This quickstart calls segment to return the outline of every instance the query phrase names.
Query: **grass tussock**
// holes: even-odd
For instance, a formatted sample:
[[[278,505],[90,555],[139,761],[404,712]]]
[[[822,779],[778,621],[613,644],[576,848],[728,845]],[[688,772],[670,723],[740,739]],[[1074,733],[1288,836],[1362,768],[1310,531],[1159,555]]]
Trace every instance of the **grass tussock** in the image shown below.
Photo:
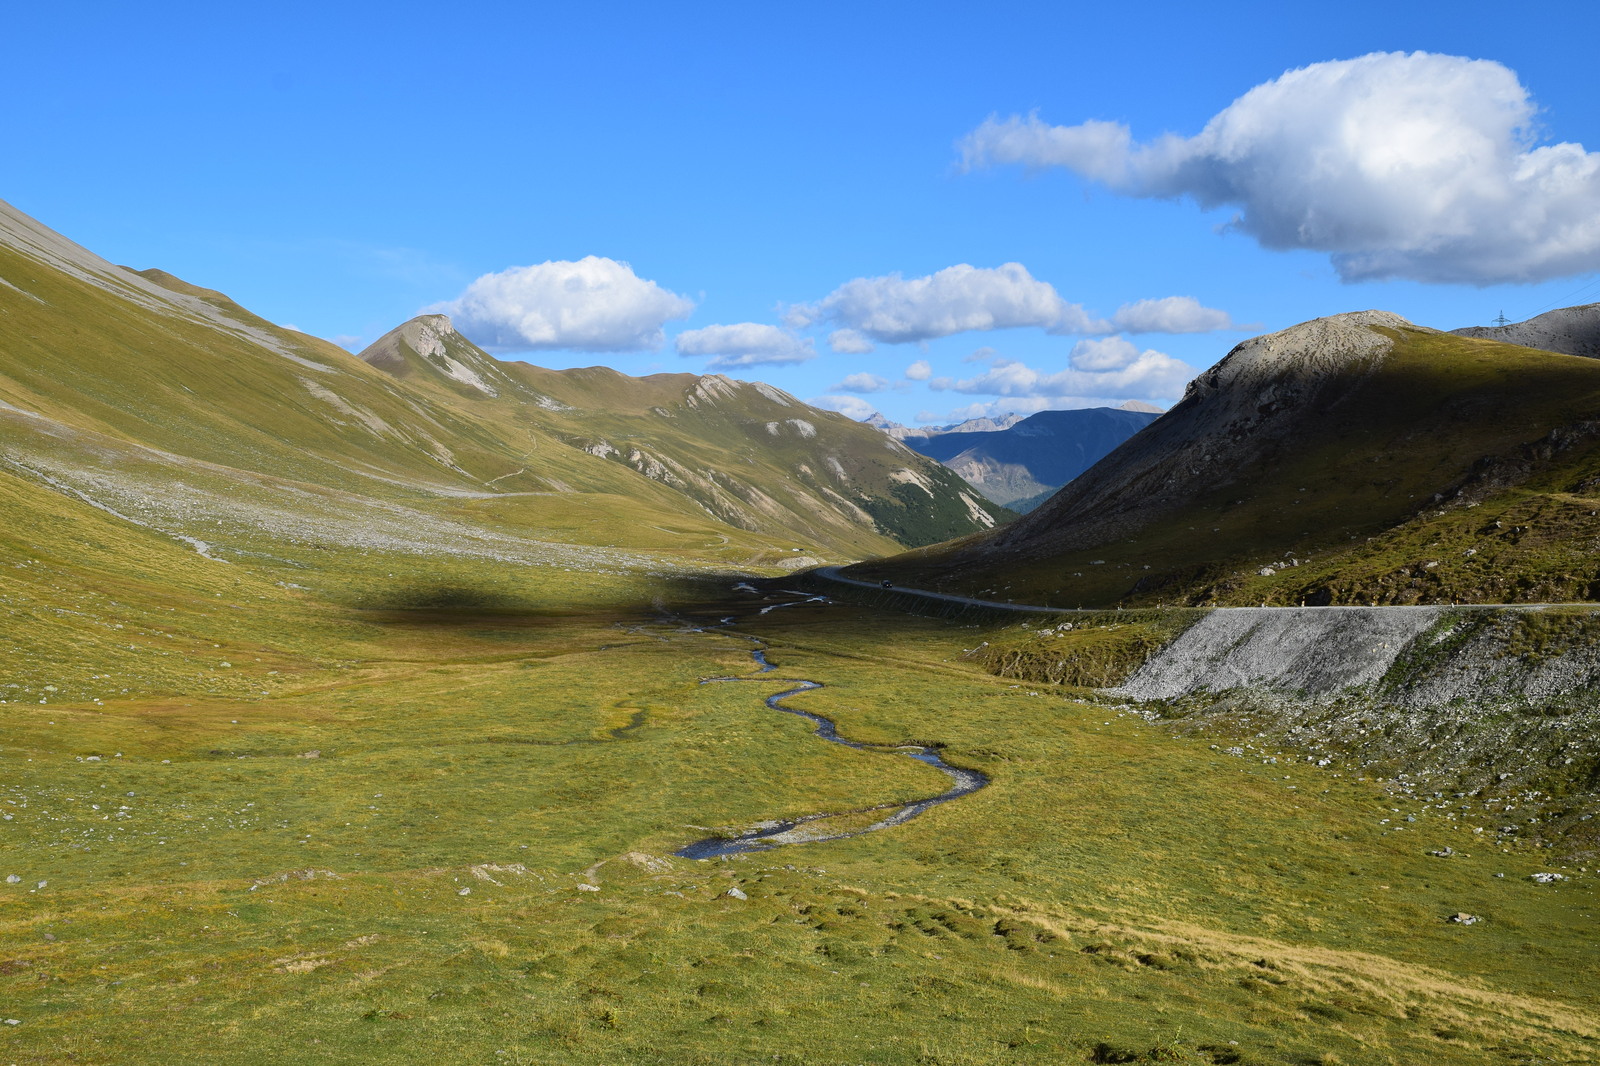
[[[1121,683],[1153,653],[1168,644],[1199,617],[1199,612],[1146,611],[1075,614],[1068,620],[1040,626],[1029,624],[1013,625],[997,631],[965,656],[998,677],[1087,689],[1112,687]]]
[[[785,598],[726,597],[727,586],[618,573],[286,545],[226,564],[18,482],[11,560],[0,576],[8,688],[0,689],[0,878],[0,969],[5,1061],[120,1064],[263,1061],[740,1062],[1051,1063],[1130,1053],[1132,1061],[1296,1063],[1332,1053],[1347,1061],[1479,1063],[1511,1044],[1563,1062],[1593,1051],[1586,924],[1595,889],[1583,871],[1551,886],[1528,883],[1544,852],[1479,850],[1469,828],[1419,806],[1404,835],[1379,825],[1404,798],[1315,768],[1256,764],[1072,697],[1080,692],[996,676],[967,653],[975,646],[1075,650],[1082,680],[1103,681],[1170,633],[1159,616],[1113,612],[1049,632],[818,604],[754,613]],[[870,744],[934,743],[949,763],[983,770],[990,786],[886,831],[711,863],[676,859],[674,850],[713,831],[936,794],[948,779],[912,758],[819,743],[806,722],[762,705],[794,677],[826,684],[791,700]],[[1424,851],[1442,841],[1462,854],[1444,863]],[[751,637],[777,669],[757,675]],[[1444,921],[1457,910],[1485,917],[1469,928]]]

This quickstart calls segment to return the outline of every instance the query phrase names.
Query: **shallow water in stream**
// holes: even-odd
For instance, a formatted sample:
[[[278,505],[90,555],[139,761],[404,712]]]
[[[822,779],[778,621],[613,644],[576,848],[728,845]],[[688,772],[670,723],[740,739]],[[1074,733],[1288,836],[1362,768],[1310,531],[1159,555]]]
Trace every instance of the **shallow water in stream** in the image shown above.
[[[935,806],[976,792],[990,783],[987,776],[978,771],[952,766],[944,761],[935,749],[921,745],[884,745],[863,743],[841,736],[834,721],[809,711],[784,705],[784,701],[799,694],[825,687],[819,682],[801,679],[784,679],[793,686],[766,698],[765,705],[773,710],[807,719],[815,725],[815,735],[826,741],[855,749],[909,757],[934,767],[952,779],[951,789],[932,797],[847,811],[825,812],[794,819],[769,822],[738,836],[706,838],[684,847],[674,854],[686,858],[707,859],[742,853],[771,850],[780,846],[848,838],[899,825]],[[841,831],[828,829],[827,820],[885,811],[883,816],[862,827]],[[761,648],[751,653],[763,674],[775,670]],[[710,678],[701,683],[763,681],[761,677],[739,678]]]

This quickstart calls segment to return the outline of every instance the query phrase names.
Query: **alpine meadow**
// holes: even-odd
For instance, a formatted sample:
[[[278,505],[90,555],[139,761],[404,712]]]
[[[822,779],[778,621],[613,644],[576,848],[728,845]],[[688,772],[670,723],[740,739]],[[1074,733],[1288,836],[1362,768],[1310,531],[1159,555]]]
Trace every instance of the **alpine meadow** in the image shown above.
[[[1269,1066],[1527,1066],[1600,1062],[1600,302],[1600,156],[1555,129],[1600,139],[1591,86],[1548,70],[1581,63],[1593,17],[1512,71],[1533,30],[1448,30],[1416,13],[1294,16],[1230,2],[1227,34],[1197,12],[923,11],[696,12],[512,10],[151,13],[76,30],[50,12],[28,13],[17,67],[49,90],[26,97],[0,207],[0,1063],[93,1066],[455,1063],[624,1066],[1052,1066],[1075,1062]],[[76,40],[96,100],[47,63]],[[69,167],[72,136],[105,156]]]

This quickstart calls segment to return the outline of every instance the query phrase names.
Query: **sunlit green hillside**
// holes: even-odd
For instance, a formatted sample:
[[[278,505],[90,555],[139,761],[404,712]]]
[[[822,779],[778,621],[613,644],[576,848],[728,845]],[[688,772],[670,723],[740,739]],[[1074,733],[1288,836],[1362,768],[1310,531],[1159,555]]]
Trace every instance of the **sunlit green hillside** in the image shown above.
[[[474,538],[458,522],[507,537],[666,552],[734,566],[792,568],[818,559],[858,557],[985,527],[1005,516],[943,468],[840,416],[810,408],[770,387],[686,374],[641,380],[598,369],[556,372],[493,360],[439,322],[451,350],[483,371],[481,379],[456,363],[372,365],[326,342],[267,323],[218,294],[154,270],[137,273],[113,266],[6,207],[0,214],[0,414],[6,471],[93,501],[180,537],[195,537],[223,551],[253,533],[367,544],[348,527],[371,523],[380,541],[389,526],[448,554]]]
[[[1050,635],[823,602],[774,575],[970,531],[996,518],[940,469],[877,435],[763,386],[679,374],[633,380],[600,368],[557,372],[496,361],[429,317],[403,325],[360,358],[254,318],[221,296],[155,272],[126,272],[8,214],[0,284],[0,1063],[498,1063],[987,1065],[993,1063],[1460,1064],[1594,1061],[1600,1042],[1590,860],[1474,832],[1473,823],[1342,763],[1222,747],[1193,723],[1150,722],[1106,708],[1091,691],[1185,623],[1156,612]],[[702,861],[676,854],[691,843],[787,826],[791,842],[821,825],[879,829]],[[987,780],[984,788],[898,819],[951,784],[923,750]],[[809,722],[764,701],[807,681],[790,706],[829,718],[853,745],[824,743]],[[1025,681],[1021,655],[1077,648],[1073,668]],[[1543,385],[1553,410],[1584,403],[1577,371]],[[1373,498],[1345,474],[1306,488]],[[1158,543],[1193,552],[1193,532]]]

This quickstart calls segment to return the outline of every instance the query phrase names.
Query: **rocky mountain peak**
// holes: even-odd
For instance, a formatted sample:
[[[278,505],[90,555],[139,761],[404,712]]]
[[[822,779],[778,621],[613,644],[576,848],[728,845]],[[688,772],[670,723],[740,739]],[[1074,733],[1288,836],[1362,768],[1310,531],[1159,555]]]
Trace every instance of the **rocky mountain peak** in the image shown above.
[[[1280,382],[1315,384],[1356,364],[1387,352],[1393,341],[1373,327],[1396,329],[1418,329],[1406,319],[1392,312],[1369,310],[1319,318],[1242,342],[1215,366],[1198,376],[1186,390],[1185,400],[1222,390],[1239,392]]]
[[[457,332],[448,316],[441,314],[424,314],[411,319],[385,334],[359,353],[359,358],[395,376],[405,376],[422,364],[452,380],[491,397],[499,395],[499,389],[492,381],[503,377],[494,359]]]

